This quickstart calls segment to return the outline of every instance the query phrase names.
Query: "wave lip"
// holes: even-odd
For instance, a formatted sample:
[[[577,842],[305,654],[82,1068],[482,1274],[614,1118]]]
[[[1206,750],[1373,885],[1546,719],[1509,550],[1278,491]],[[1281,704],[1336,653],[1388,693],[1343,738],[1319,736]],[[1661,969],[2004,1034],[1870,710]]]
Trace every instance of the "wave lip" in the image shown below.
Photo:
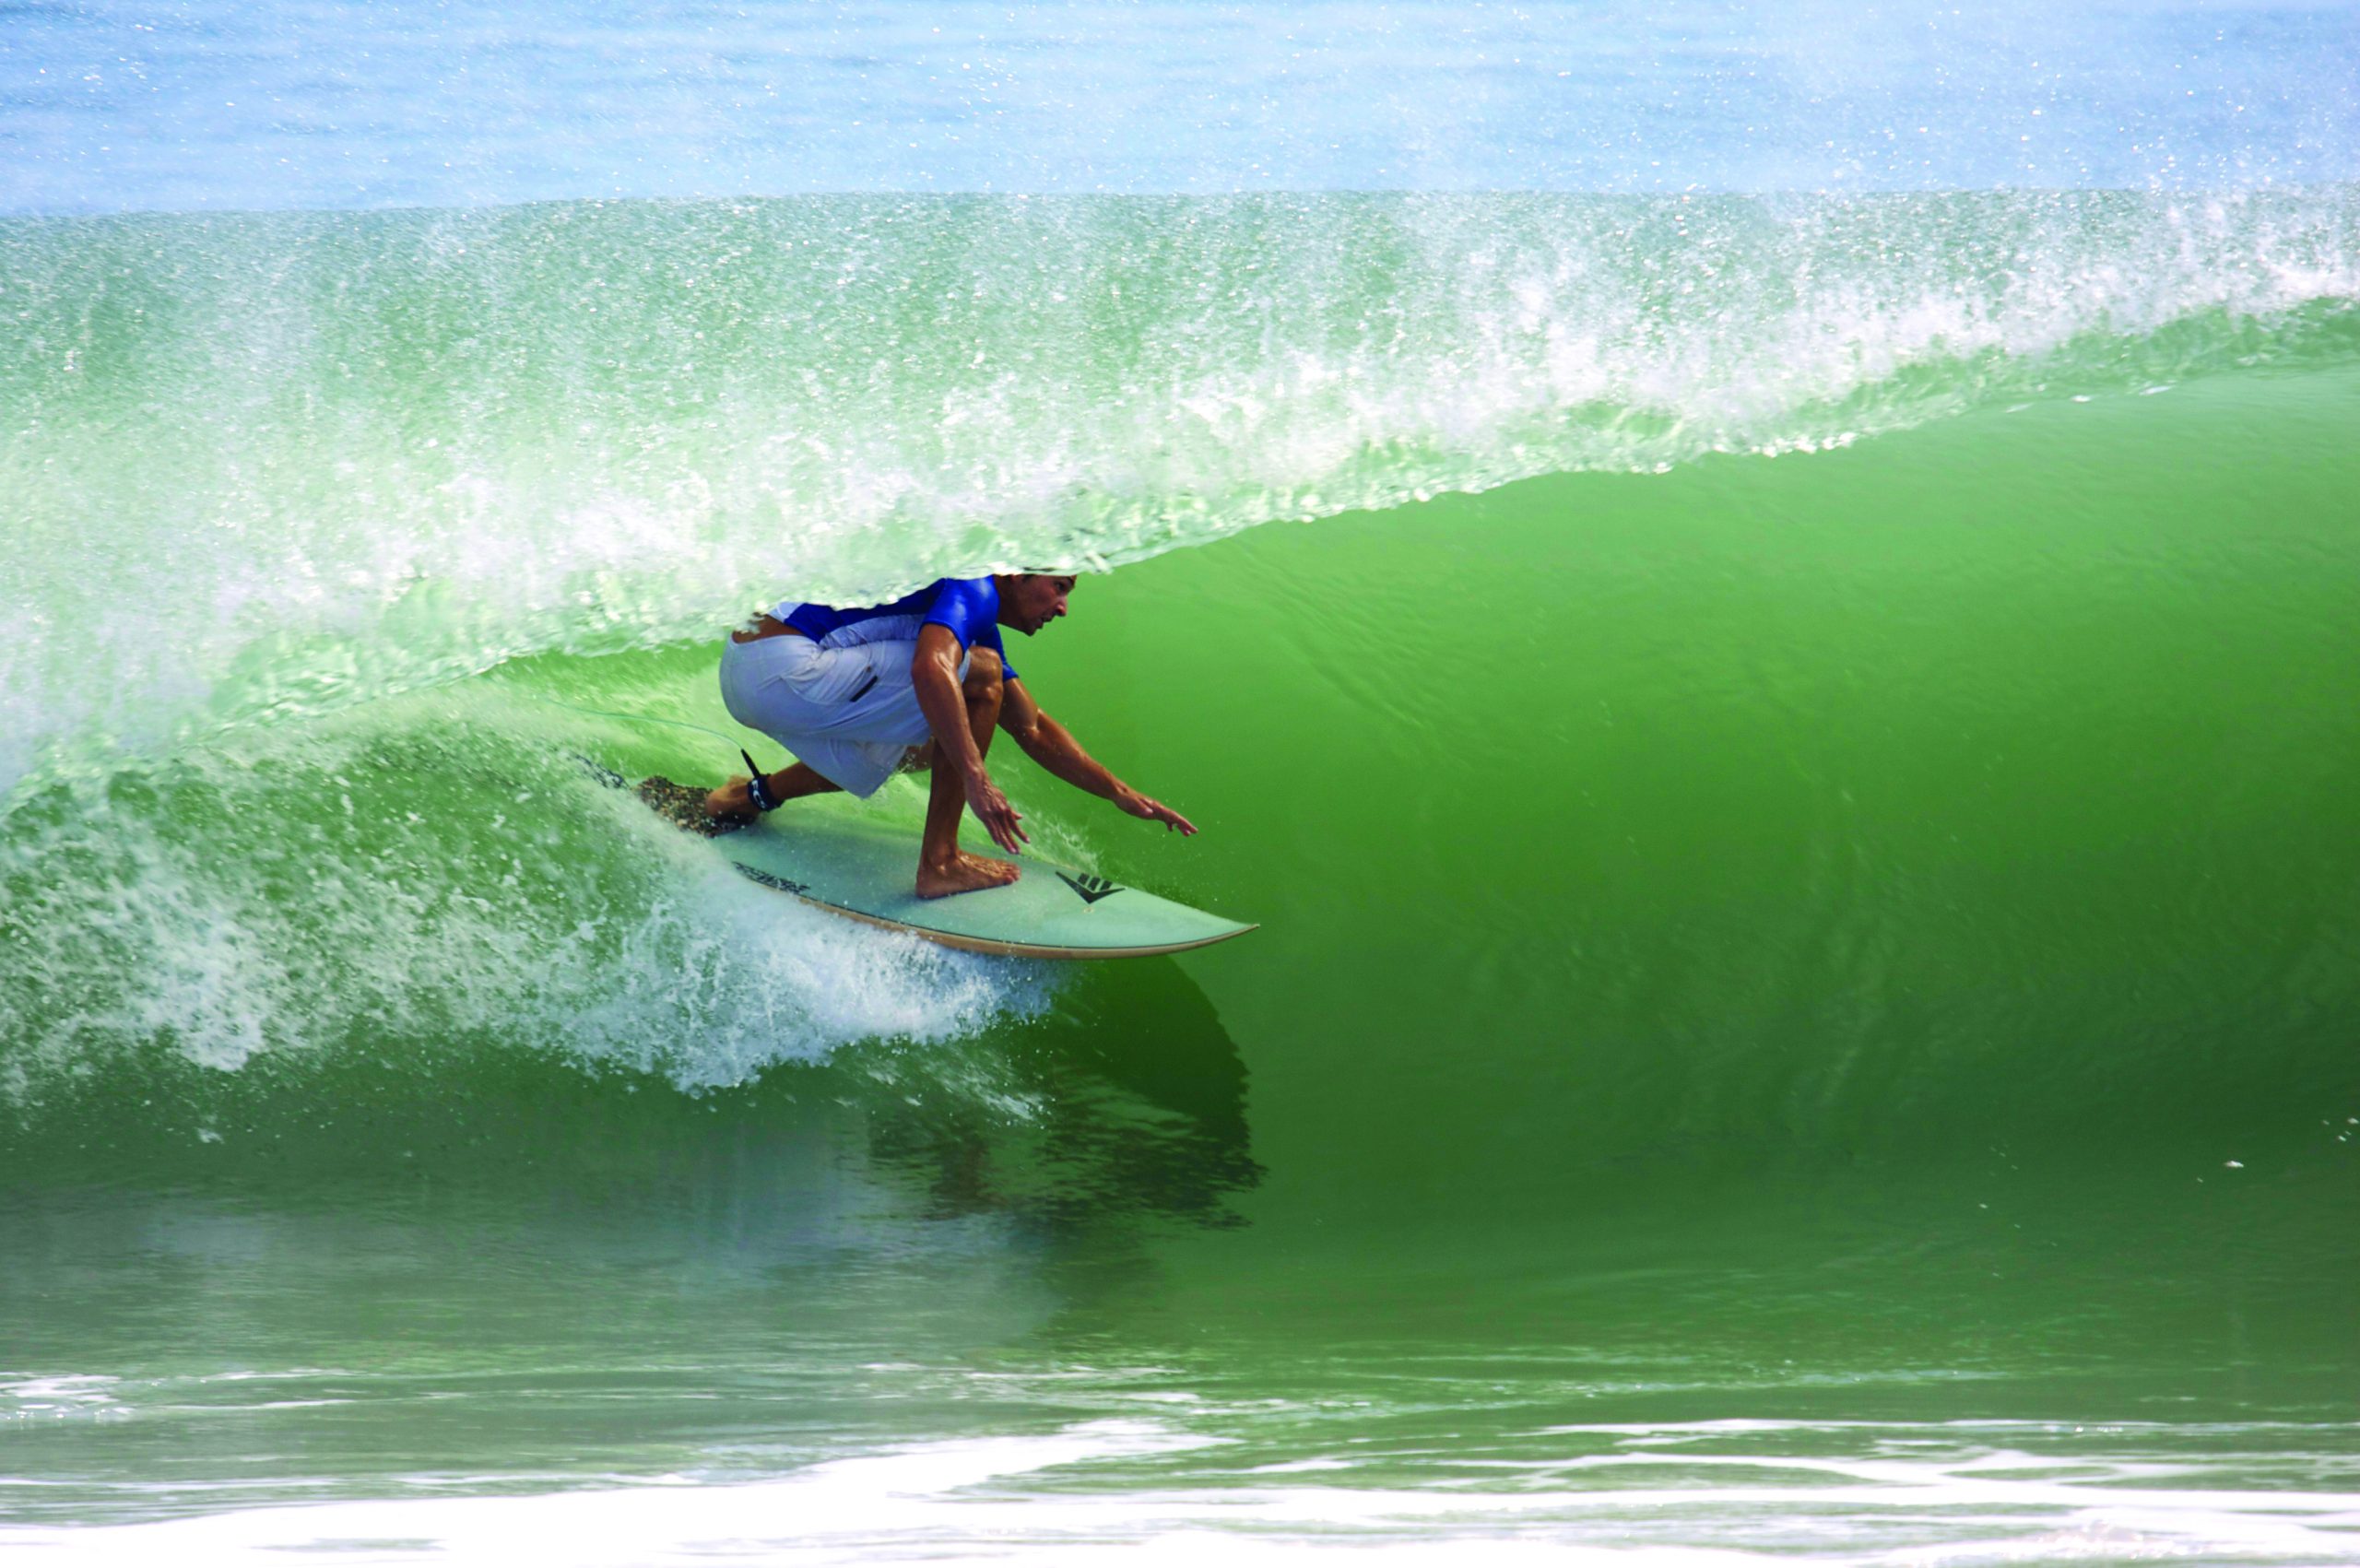
[[[1280,518],[1323,516],[1564,470],[1655,471],[1712,454],[1807,452],[2013,398],[2142,390],[2195,376],[2360,357],[2360,186],[2205,196],[2105,193],[1633,199],[1552,196],[821,199],[721,204],[569,204],[481,212],[16,221],[0,224],[0,287],[18,320],[0,353],[0,457],[24,546],[0,566],[0,602],[29,632],[0,649],[7,745],[0,782],[21,778],[77,739],[154,750],[206,726],[323,712],[554,649],[594,654],[702,635],[784,591],[858,601],[947,574],[1045,562],[1116,564]]]

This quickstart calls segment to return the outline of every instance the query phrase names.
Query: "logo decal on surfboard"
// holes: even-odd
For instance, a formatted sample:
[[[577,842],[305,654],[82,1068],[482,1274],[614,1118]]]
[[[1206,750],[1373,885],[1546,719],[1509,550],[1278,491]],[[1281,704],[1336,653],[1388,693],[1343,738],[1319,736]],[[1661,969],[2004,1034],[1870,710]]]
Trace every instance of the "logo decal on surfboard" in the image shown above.
[[[1077,877],[1059,870],[1058,875],[1088,905],[1126,890],[1096,876],[1085,874]]]
[[[746,864],[733,860],[732,865],[744,876],[762,885],[800,896],[808,896],[809,891],[806,884],[779,877]]]

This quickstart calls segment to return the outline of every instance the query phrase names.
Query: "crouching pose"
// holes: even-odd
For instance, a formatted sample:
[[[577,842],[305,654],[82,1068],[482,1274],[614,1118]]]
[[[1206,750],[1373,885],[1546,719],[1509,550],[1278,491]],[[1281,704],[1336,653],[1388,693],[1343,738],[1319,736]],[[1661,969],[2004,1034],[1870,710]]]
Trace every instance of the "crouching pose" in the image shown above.
[[[772,738],[799,760],[781,772],[737,778],[695,802],[706,831],[728,831],[797,797],[841,789],[867,797],[907,761],[931,766],[931,795],[915,876],[916,893],[930,898],[1004,885],[1020,875],[1015,864],[960,849],[962,811],[972,809],[998,847],[1015,855],[1028,841],[1021,819],[985,770],[994,730],[1003,730],[1048,772],[1136,816],[1192,835],[1197,830],[1185,817],[1116,779],[1039,706],[1007,661],[998,631],[1003,625],[1030,636],[1065,614],[1077,580],[1068,574],[1019,573],[968,580],[944,579],[891,604],[852,609],[784,602],[732,635],[719,668],[723,698],[734,720]]]

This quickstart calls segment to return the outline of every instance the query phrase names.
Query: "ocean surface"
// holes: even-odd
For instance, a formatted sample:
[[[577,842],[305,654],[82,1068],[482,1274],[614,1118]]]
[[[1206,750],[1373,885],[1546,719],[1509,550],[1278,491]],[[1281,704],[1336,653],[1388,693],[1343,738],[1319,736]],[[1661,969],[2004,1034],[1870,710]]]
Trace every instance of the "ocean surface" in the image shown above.
[[[0,1551],[29,1563],[1301,1560],[1306,1546],[1402,1560],[1663,1563],[2360,1562],[2360,10],[2192,3],[2067,7],[675,6],[0,6]],[[717,782],[737,761],[714,674],[725,629],[781,595],[871,603],[940,576],[1052,564],[1083,572],[1069,618],[1012,650],[1029,688],[1115,770],[1204,830],[1169,837],[994,753],[1044,855],[1262,926],[1181,959],[1063,967],[965,956],[832,919],[745,880],[582,766]],[[922,813],[916,782],[796,806],[779,817]]]

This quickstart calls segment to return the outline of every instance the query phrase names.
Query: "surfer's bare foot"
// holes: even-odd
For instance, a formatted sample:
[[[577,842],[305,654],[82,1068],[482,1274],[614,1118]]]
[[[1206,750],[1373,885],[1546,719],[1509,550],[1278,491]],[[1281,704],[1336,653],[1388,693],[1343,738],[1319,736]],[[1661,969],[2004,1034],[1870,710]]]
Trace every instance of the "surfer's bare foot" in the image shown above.
[[[749,780],[745,777],[736,777],[711,792],[705,798],[704,810],[713,822],[741,827],[751,822],[758,814],[753,807],[749,787]]]
[[[717,836],[743,826],[752,818],[735,819],[714,815],[708,808],[713,792],[701,791],[660,775],[652,775],[635,786],[634,792],[644,804],[676,827],[709,837]]]
[[[949,863],[921,864],[916,876],[916,890],[918,897],[930,899],[1014,883],[1021,874],[1019,867],[1011,863],[956,851]]]

